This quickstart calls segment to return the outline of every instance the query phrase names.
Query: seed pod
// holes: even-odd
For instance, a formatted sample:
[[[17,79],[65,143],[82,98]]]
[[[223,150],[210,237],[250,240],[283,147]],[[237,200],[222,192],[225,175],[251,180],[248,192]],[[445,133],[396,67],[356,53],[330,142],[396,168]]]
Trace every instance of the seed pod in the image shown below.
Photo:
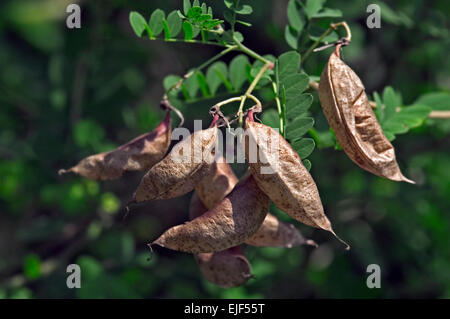
[[[334,232],[330,222],[324,213],[323,208],[316,184],[306,168],[304,166],[298,154],[294,151],[289,143],[276,131],[268,126],[252,121],[253,115],[250,111],[245,123],[248,139],[245,149],[245,153],[250,169],[251,173],[260,189],[274,202],[274,204],[293,218],[307,225],[323,229],[331,232],[339,239]],[[252,153],[256,152],[258,156]]]
[[[195,186],[209,171],[214,158],[214,149],[216,145],[217,135],[217,127],[214,126],[208,129],[195,132],[187,138],[175,145],[171,151],[163,160],[158,163],[143,177],[139,186],[134,194],[133,202],[139,202],[160,199],[169,199],[183,195],[193,190]]]
[[[204,214],[184,224],[173,227],[168,230],[153,243],[170,249],[192,253],[198,253],[215,252],[227,249],[242,244],[258,230],[265,218],[269,209],[270,201],[268,197],[260,190],[251,176],[235,187],[232,192],[210,210]]]
[[[226,250],[213,253],[201,253],[194,256],[204,277],[209,281],[223,288],[230,288],[239,286],[245,284],[252,276],[251,267],[247,258],[243,255],[241,247],[234,247]]]
[[[244,254],[240,246],[236,246],[222,251],[211,253],[203,253],[195,254],[194,256],[199,267],[204,277],[209,281],[223,288],[229,288],[239,286],[244,284],[252,277],[251,266]],[[190,220],[202,215],[208,210],[203,204],[195,191],[191,200],[189,212]]]
[[[163,158],[169,148],[171,140],[171,126],[170,111],[168,111],[164,120],[152,132],[144,134],[121,146],[112,151],[102,153],[90,156],[82,160],[75,166],[67,170],[61,169],[58,174],[72,172],[93,180],[107,180],[116,179],[122,176],[125,171],[132,171],[149,169]]]
[[[304,245],[318,246],[313,240],[305,239],[298,229],[293,225],[279,221],[277,217],[269,213],[266,217],[262,225],[254,235],[246,241],[247,244],[260,247],[281,247],[290,248],[295,246]]]
[[[238,179],[233,172],[231,168],[224,158],[221,156],[214,161],[209,172],[195,187],[196,192],[205,206],[210,209],[232,191],[234,187],[238,182]]]
[[[365,93],[365,89],[361,81],[351,68],[339,58],[339,45],[330,58],[321,76],[319,88],[319,97],[324,114],[335,133],[337,140],[350,159],[362,168],[376,175],[396,181],[414,182],[403,176],[397,163],[393,146],[384,135]]]

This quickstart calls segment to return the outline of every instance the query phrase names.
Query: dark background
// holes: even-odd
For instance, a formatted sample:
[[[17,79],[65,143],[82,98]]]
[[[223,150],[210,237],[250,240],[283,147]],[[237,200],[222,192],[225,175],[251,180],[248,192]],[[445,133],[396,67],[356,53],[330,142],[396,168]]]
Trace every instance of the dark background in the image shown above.
[[[57,169],[69,167],[88,155],[111,149],[156,126],[163,116],[157,105],[164,91],[161,80],[168,74],[183,74],[221,49],[197,44],[169,43],[136,38],[128,22],[129,11],[137,11],[148,17],[154,9],[161,8],[168,12],[182,7],[182,1],[78,1],[82,9],[82,28],[70,30],[65,27],[65,7],[76,0],[11,1],[0,3],[0,298],[195,298],[199,297],[230,298],[450,298],[450,253],[449,242],[450,220],[450,120],[427,120],[424,125],[394,139],[398,161],[405,175],[417,181],[418,185],[393,182],[373,176],[355,166],[343,152],[330,148],[316,149],[311,156],[312,174],[318,186],[325,209],[337,233],[353,247],[348,253],[330,234],[293,222],[307,236],[315,239],[321,245],[317,249],[301,247],[290,249],[246,247],[246,251],[256,277],[243,287],[225,290],[214,286],[203,279],[192,256],[163,249],[151,255],[146,245],[168,228],[185,221],[190,194],[174,200],[153,202],[136,208],[125,218],[125,207],[143,173],[131,173],[116,181],[99,183],[74,176],[58,177]],[[343,50],[343,58],[361,77],[369,94],[390,85],[402,93],[405,106],[426,92],[450,90],[449,32],[449,1],[386,1],[388,8],[382,7],[382,29],[368,29],[365,24],[367,1],[329,1],[326,6],[340,9],[349,24],[353,34],[352,44]],[[247,46],[262,54],[278,55],[290,49],[283,40],[287,1],[253,0],[254,13],[250,16],[251,28],[240,27]],[[191,128],[194,118],[207,119],[210,102],[185,105],[186,126]],[[82,289],[66,288],[66,265],[77,262],[82,268]],[[329,54],[328,50],[311,55],[304,68],[308,74],[319,76]],[[381,289],[367,289],[365,268],[370,264],[379,264],[382,272]],[[327,128],[315,94],[312,112],[319,127]],[[219,13],[223,8],[222,1],[206,0]],[[290,220],[274,208],[273,212],[285,220]],[[229,63],[233,54],[223,60]]]

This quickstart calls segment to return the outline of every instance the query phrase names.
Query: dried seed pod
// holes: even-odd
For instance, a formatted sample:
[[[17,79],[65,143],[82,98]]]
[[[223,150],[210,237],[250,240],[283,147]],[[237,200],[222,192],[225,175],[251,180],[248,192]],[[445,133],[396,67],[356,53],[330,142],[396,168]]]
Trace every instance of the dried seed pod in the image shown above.
[[[245,149],[245,153],[250,169],[251,173],[260,189],[282,210],[295,219],[307,225],[323,229],[331,232],[339,239],[334,232],[330,222],[324,213],[323,208],[316,184],[306,168],[304,166],[298,154],[294,151],[289,143],[276,131],[268,126],[252,121],[254,115],[250,111],[245,123],[246,131],[248,138]]]
[[[196,192],[207,208],[210,209],[232,191],[234,187],[238,182],[238,179],[227,162],[224,157],[221,156],[216,159],[212,165],[208,175],[205,176],[195,187]]]
[[[290,248],[295,246],[304,245],[318,246],[313,240],[305,239],[298,229],[294,225],[282,222],[275,216],[269,213],[266,217],[262,225],[254,235],[246,241],[247,244],[260,247],[281,247]]]
[[[268,197],[260,190],[251,176],[250,176],[235,187],[232,192],[221,201],[214,206],[211,210],[187,223],[173,227],[168,230],[153,243],[167,248],[192,253],[199,253],[214,252],[221,251],[242,244],[258,230],[265,218],[269,209],[270,201]]]
[[[158,163],[143,177],[139,186],[134,194],[133,202],[139,202],[160,199],[169,199],[183,195],[194,189],[195,185],[207,174],[211,168],[211,164],[214,159],[214,151],[216,144],[218,127],[214,126],[208,129],[195,132],[187,138],[175,145],[171,151],[163,160]]]
[[[171,139],[171,124],[170,111],[168,111],[164,120],[152,132],[144,134],[123,145],[112,151],[102,153],[90,156],[82,160],[75,166],[67,170],[61,169],[58,174],[72,172],[93,180],[109,180],[121,177],[125,171],[132,171],[149,169],[164,157],[170,145]]]
[[[234,247],[226,250],[213,253],[201,253],[194,256],[204,277],[209,281],[223,288],[230,288],[239,286],[245,284],[252,276],[251,267],[247,258],[243,255],[241,247]]]
[[[251,266],[244,254],[240,246],[236,246],[222,251],[211,253],[200,253],[194,255],[197,263],[204,277],[209,281],[223,288],[229,288],[239,286],[244,284],[252,277]],[[191,200],[189,212],[190,220],[202,215],[208,210],[203,204],[195,191]]]
[[[352,69],[339,58],[339,45],[330,58],[321,76],[319,88],[319,97],[324,114],[335,133],[337,140],[350,159],[362,168],[376,175],[396,181],[414,182],[403,176],[397,163],[393,146],[385,136],[370,105],[362,82]]]

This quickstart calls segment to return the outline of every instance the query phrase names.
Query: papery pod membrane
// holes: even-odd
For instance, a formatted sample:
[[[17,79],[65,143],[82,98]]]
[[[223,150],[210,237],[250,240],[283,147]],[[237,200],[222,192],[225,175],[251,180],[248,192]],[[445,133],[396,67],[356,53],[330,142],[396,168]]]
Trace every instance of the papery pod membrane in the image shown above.
[[[195,186],[195,190],[204,205],[209,209],[210,209],[232,191],[234,187],[239,181],[233,172],[230,166],[226,161],[224,157],[220,156],[214,161],[208,174]]]
[[[251,267],[246,257],[243,255],[241,247],[234,247],[226,250],[213,253],[201,253],[194,256],[204,277],[209,281],[223,288],[230,288],[239,286],[245,284],[249,279],[253,277],[251,270]]]
[[[75,166],[67,170],[60,170],[59,174],[71,172],[93,180],[110,180],[119,178],[127,171],[133,171],[149,169],[161,160],[166,154],[171,142],[171,124],[170,111],[168,111],[164,120],[151,132],[139,136],[127,143],[111,151],[93,155],[83,159]]]
[[[222,251],[211,253],[203,253],[195,254],[194,256],[202,274],[207,280],[223,288],[229,288],[239,286],[245,284],[252,276],[251,266],[244,254],[240,246],[236,246]],[[190,220],[202,215],[207,209],[195,192],[191,200],[189,212]]]
[[[256,233],[246,241],[246,244],[259,247],[280,247],[289,248],[302,245],[310,245],[316,247],[318,246],[313,240],[305,239],[298,229],[294,225],[282,222],[275,216],[269,213],[266,217],[263,223]]]
[[[211,210],[187,223],[173,227],[168,230],[153,243],[170,249],[192,253],[204,253],[221,251],[242,244],[256,232],[264,221],[270,206],[270,200],[258,187],[253,177],[249,176],[235,187],[231,193],[213,207]]]
[[[362,168],[376,175],[396,181],[414,182],[403,176],[396,160],[394,148],[385,136],[379,123],[369,103],[363,84],[355,72],[339,58],[339,45],[330,57],[328,62],[322,73],[319,86],[319,97],[324,114],[335,134],[337,140],[344,151],[352,161]]]
[[[181,196],[193,190],[195,186],[202,178],[208,174],[214,159],[214,153],[216,145],[218,131],[216,125],[208,129],[195,132],[174,146],[170,153],[162,160],[149,170],[143,178],[134,195],[133,200],[134,203],[159,199],[169,199]]]
[[[285,139],[276,131],[272,128],[263,124],[254,122],[250,111],[245,123],[246,132],[245,153],[250,169],[251,173],[260,189],[273,201],[276,206],[293,218],[307,225],[323,229],[331,232],[340,240],[333,231],[331,224],[324,211],[316,184],[306,168],[304,166],[299,156]]]

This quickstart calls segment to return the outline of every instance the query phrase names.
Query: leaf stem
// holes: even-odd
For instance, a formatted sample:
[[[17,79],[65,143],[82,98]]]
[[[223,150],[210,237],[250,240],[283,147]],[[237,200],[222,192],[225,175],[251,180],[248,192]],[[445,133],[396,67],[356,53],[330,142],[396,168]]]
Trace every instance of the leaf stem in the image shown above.
[[[247,47],[235,37],[233,37],[233,39],[238,47],[239,50],[244,53],[266,64],[273,63],[265,58],[254,51]]]
[[[237,49],[238,47],[237,45],[233,45],[228,47],[227,48],[216,55],[212,57],[200,65],[196,67],[184,75],[179,81],[169,88],[166,92],[165,97],[173,90],[178,89],[183,83],[186,80],[197,72],[203,69],[211,64],[223,56],[232,51]]]
[[[277,85],[275,82],[272,82],[273,92],[274,90],[275,96],[275,100],[279,116],[280,128],[280,132],[283,136],[284,134],[284,119],[282,115],[282,111],[281,102],[278,96],[278,92]]]

